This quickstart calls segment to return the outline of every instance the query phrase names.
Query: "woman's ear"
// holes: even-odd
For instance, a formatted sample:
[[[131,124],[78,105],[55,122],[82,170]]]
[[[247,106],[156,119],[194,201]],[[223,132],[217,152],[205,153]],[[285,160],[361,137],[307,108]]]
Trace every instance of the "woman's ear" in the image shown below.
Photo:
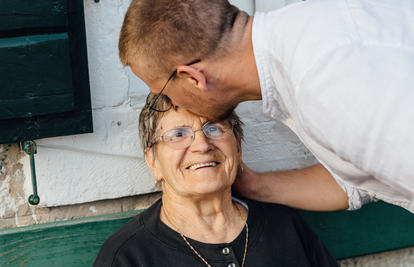
[[[160,171],[157,166],[156,161],[155,153],[154,148],[150,148],[146,150],[145,151],[145,160],[151,172],[156,180],[160,181],[163,177]]]
[[[242,147],[242,142],[240,141],[241,142],[237,142],[237,151],[239,155],[239,159],[241,163],[243,162],[242,157],[242,149],[241,145]]]
[[[206,82],[206,78],[204,74],[200,71],[194,68],[193,66],[182,65],[177,68],[177,76],[178,76],[199,89],[200,90],[204,92],[207,92],[208,90]]]

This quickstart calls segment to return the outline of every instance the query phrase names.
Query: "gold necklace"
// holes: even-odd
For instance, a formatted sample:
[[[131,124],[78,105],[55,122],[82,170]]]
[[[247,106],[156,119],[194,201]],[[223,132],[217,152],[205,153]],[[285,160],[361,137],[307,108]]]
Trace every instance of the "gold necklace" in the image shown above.
[[[195,253],[207,266],[211,267],[209,263],[200,255],[188,241],[184,236],[172,222],[167,214],[165,210],[162,205],[162,207],[163,211],[168,221],[175,229],[181,236],[183,239],[187,244]],[[234,207],[235,206],[239,213],[242,220],[245,224],[246,230],[246,240],[244,253],[243,257],[243,261],[241,267],[244,267],[245,260],[247,252],[248,240],[248,233],[249,231],[247,222],[245,221],[239,208],[233,203]]]

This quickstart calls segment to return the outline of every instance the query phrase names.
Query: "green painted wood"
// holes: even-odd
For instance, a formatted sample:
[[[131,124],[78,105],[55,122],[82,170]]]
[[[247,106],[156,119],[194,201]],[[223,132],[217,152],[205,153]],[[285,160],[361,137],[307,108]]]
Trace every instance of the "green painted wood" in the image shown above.
[[[68,71],[73,74],[69,81],[66,76],[60,76],[53,72],[46,70],[45,64],[40,64],[41,60],[34,60],[33,64],[38,63],[37,69],[43,70],[42,76],[50,75],[42,82],[51,83],[46,79],[59,80],[61,84],[53,90],[66,90],[65,87],[72,82],[73,103],[68,103],[70,96],[66,95],[68,100],[63,100],[65,93],[56,93],[57,99],[44,101],[49,103],[54,102],[54,109],[61,111],[58,113],[44,114],[38,110],[37,116],[32,116],[25,110],[17,111],[11,111],[10,104],[6,111],[0,109],[0,117],[6,118],[5,113],[18,114],[24,118],[6,119],[0,120],[0,144],[17,142],[57,136],[80,134],[93,132],[90,90],[87,56],[84,13],[82,0],[38,0],[34,1],[26,0],[1,0],[0,5],[0,27],[2,27],[3,20],[7,19],[8,23],[24,25],[28,28],[10,30],[10,28],[0,28],[0,40],[9,39],[30,35],[30,38],[55,34],[67,34],[69,46],[68,50],[70,66]],[[26,14],[36,19],[39,10],[46,10],[48,14],[43,22],[20,22],[20,18]],[[20,11],[16,15],[10,23],[10,15],[14,13],[4,10],[10,7],[14,7],[14,3]],[[3,92],[14,92],[0,85],[0,100]],[[22,73],[16,82],[20,82],[26,76]],[[30,92],[25,95],[30,99],[32,93]],[[0,71],[0,83],[4,77]],[[59,17],[65,15],[65,19],[53,17]],[[0,65],[4,62],[0,59]],[[29,67],[26,71],[32,71]],[[25,9],[34,10],[32,12]]]
[[[69,42],[67,33],[53,34],[0,39],[0,89],[1,93],[0,102],[0,120],[30,117],[41,115],[72,111],[74,107],[72,76],[70,55],[69,50]]]
[[[83,224],[86,224],[94,222],[101,222],[105,221],[108,222],[108,226],[112,221],[123,219],[130,219],[143,211],[143,209],[138,210],[123,212],[94,216],[74,219],[54,222],[50,223],[45,223],[27,226],[11,228],[4,229],[0,229],[0,236],[4,236],[6,235],[23,233],[31,231],[35,232],[45,230],[52,229],[50,228],[64,227]]]
[[[95,258],[103,242],[112,234],[134,216],[142,211],[128,212],[103,216],[99,216],[53,223],[10,229],[0,230],[0,266],[17,266],[42,267],[57,266],[62,267],[85,266],[92,266]]]
[[[305,220],[320,238],[336,259],[346,258],[409,247],[414,246],[414,214],[402,208],[381,201],[376,203],[372,203],[365,205],[358,211],[319,212],[297,211]]]
[[[68,111],[74,110],[73,97],[72,93],[67,94],[63,94],[47,96],[41,96],[27,97],[23,99],[7,100],[0,100],[0,119],[10,119],[28,117],[51,114]]]
[[[30,31],[37,28],[67,27],[68,23],[67,8],[66,0],[38,0],[34,1],[30,0],[0,0],[0,31],[7,35],[12,32],[22,33],[26,34]]]
[[[73,92],[72,85],[72,76],[68,34],[66,33],[61,33],[57,34],[49,34],[0,39],[0,68],[1,74],[0,87],[8,90],[2,90],[1,99],[19,99],[27,95],[36,96],[60,94]]]
[[[41,267],[58,266],[62,267],[77,266],[91,266],[101,246],[106,239],[133,217],[143,211],[140,210],[58,222],[8,229],[0,230],[0,266],[20,266]],[[360,210],[352,212],[345,211],[337,212],[313,212],[297,211],[318,235],[335,257],[339,259],[414,246],[414,214],[398,207],[381,202],[366,205]]]

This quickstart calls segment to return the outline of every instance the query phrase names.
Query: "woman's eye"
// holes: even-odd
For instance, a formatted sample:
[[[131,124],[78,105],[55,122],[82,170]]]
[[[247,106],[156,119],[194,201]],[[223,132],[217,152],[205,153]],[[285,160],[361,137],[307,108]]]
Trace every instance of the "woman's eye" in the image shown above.
[[[217,126],[211,126],[210,128],[209,126],[209,131],[212,132],[218,131],[221,129]]]
[[[184,129],[173,129],[169,134],[169,141],[179,141],[184,139],[188,137],[189,135],[188,130]]]
[[[223,129],[218,125],[210,125],[207,130],[208,133],[210,137],[219,136],[223,133]]]

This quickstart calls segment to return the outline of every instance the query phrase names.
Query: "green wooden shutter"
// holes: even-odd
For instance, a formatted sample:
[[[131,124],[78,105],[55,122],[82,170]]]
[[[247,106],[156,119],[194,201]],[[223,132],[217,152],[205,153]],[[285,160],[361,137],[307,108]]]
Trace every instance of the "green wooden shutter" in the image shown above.
[[[0,5],[0,143],[9,143],[49,137],[93,132],[87,57],[83,1],[77,0],[1,0]]]

